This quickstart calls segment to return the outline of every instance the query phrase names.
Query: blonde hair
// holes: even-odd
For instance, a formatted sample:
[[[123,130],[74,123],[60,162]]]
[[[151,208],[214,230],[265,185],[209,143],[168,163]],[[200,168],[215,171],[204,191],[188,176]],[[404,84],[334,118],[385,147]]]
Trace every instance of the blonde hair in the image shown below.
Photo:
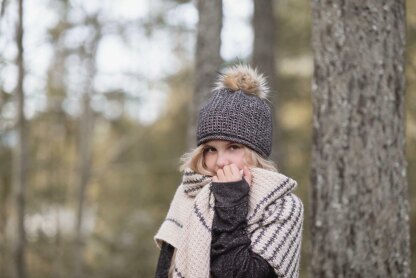
[[[190,168],[194,171],[203,175],[207,175],[212,176],[216,174],[208,170],[205,164],[204,159],[204,148],[205,144],[202,144],[189,152],[184,154],[180,159],[181,163],[179,170],[183,172],[186,168]],[[241,146],[244,148],[245,154],[245,161],[248,166],[261,168],[272,171],[278,172],[277,168],[274,162],[270,160],[266,159],[261,156],[256,152],[249,148],[244,145]]]

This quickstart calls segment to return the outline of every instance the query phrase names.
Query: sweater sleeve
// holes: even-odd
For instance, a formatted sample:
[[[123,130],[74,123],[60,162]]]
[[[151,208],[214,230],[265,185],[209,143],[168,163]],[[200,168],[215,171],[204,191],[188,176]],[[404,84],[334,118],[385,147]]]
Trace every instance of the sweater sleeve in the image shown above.
[[[248,198],[249,186],[243,178],[241,181],[224,183],[212,182],[212,189],[215,199],[215,210],[212,230],[211,253],[211,273],[213,277],[277,277],[273,269],[266,260],[251,250],[251,241],[247,231],[247,222],[246,218],[248,211]]]
[[[171,245],[163,241],[156,270],[155,277],[158,278],[167,278],[168,276],[169,269],[171,264],[172,257],[174,252],[174,247]]]

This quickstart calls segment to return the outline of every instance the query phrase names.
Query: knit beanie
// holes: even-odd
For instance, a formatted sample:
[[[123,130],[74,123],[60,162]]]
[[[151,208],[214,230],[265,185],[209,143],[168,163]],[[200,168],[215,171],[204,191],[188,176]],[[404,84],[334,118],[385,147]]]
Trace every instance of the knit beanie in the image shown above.
[[[269,89],[263,75],[258,73],[257,70],[245,65],[240,64],[226,69],[224,73],[220,74],[212,95],[208,101],[201,109],[199,114],[197,130],[197,144],[198,146],[211,140],[226,140],[242,144],[255,151],[263,157],[266,158],[270,155],[272,146],[272,112],[267,102],[267,96]]]

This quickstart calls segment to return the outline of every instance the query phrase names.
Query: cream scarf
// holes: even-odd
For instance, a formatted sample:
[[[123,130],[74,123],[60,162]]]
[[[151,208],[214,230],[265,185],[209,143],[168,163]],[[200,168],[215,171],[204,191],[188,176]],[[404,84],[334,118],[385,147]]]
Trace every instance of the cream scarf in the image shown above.
[[[247,216],[248,230],[251,240],[251,249],[265,259],[272,266],[279,277],[298,277],[303,217],[303,206],[301,200],[291,192],[296,186],[296,181],[279,173],[257,168],[251,168],[252,182],[249,194],[249,208]],[[158,231],[154,238],[158,246],[164,241],[170,244],[176,248],[173,269],[173,277],[184,277],[189,278],[210,276],[210,255],[211,231],[214,214],[214,197],[211,191],[211,177],[205,176],[188,169],[184,173],[182,183],[178,188],[171,203],[167,216]]]

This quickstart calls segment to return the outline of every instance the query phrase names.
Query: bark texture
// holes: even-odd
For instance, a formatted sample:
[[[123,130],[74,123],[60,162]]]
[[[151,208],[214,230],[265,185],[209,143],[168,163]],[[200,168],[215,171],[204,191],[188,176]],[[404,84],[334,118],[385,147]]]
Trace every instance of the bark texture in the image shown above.
[[[312,0],[313,24],[314,76],[312,87],[314,113],[313,118],[313,150],[311,215],[312,249],[311,277],[410,277],[409,214],[406,172],[404,120],[405,82],[404,77],[405,23],[405,8],[403,0],[393,1],[380,0],[366,1],[348,1],[338,0],[326,1]]]
[[[192,103],[189,107],[189,115],[188,134],[187,139],[189,148],[195,147],[196,137],[196,129],[198,114],[200,109],[203,104],[209,97],[213,88],[215,79],[221,66],[222,60],[220,54],[221,39],[222,19],[222,0],[213,0],[211,1],[197,0],[197,6],[199,14],[199,20],[197,28],[197,41],[195,57],[195,76],[194,93]]]

